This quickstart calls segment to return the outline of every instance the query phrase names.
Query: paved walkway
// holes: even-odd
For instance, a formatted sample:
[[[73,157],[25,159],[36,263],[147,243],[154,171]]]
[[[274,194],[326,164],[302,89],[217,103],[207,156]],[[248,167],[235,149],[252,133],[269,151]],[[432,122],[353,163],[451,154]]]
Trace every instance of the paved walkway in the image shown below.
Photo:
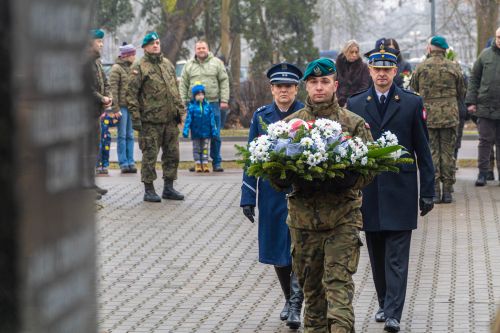
[[[113,169],[110,176],[98,178],[98,183],[111,191],[100,202],[97,214],[98,266],[98,304],[100,332],[173,332],[290,332],[278,317],[283,302],[279,285],[272,266],[257,263],[257,225],[249,222],[242,215],[239,206],[241,171],[233,170],[219,174],[202,175],[181,171],[175,186],[187,196],[183,202],[165,201],[159,204],[142,202],[142,187],[137,175],[121,175]],[[458,173],[458,182],[455,188],[455,203],[448,205],[438,205],[433,212],[421,220],[419,228],[413,235],[407,296],[402,323],[402,332],[464,332],[486,332],[500,301],[500,191],[497,181],[482,189],[472,186],[477,171],[465,168]],[[383,324],[374,323],[373,315],[377,308],[375,293],[366,248],[363,246],[358,272],[355,276],[356,290],[355,296],[356,332],[382,332]],[[157,181],[155,185],[159,191],[162,185]]]

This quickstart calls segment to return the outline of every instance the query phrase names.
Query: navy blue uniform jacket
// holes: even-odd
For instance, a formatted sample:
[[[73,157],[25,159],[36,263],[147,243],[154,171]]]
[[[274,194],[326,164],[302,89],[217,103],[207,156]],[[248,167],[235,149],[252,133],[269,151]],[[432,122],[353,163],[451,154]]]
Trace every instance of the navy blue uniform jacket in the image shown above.
[[[357,94],[348,99],[347,108],[365,119],[370,126],[372,135],[375,140],[379,138],[383,132],[390,131],[398,137],[400,145],[404,146],[416,163],[409,165],[402,165],[400,173],[385,172],[377,176],[371,184],[364,188],[362,209],[363,217],[363,230],[371,232],[389,230],[393,231],[412,230],[417,228],[418,210],[417,164],[420,178],[420,196],[432,198],[434,194],[434,170],[428,140],[428,135],[422,98],[414,93],[396,87],[388,103],[383,120],[373,96],[372,87],[366,91]]]
[[[285,266],[291,265],[291,257],[290,253],[291,241],[288,228],[286,221],[288,212],[286,196],[285,192],[279,192],[275,191],[267,180],[260,179],[243,174],[243,180],[240,206],[256,206],[257,198],[258,193],[259,231],[258,229],[259,251],[259,261],[266,264]],[[287,113],[283,114],[274,103],[269,105],[264,106],[255,111],[251,122],[248,141],[250,142],[255,138],[266,133],[262,127],[259,119],[261,118],[264,123],[268,124],[276,122],[296,111],[301,110],[304,106],[301,102],[295,101],[290,107]]]

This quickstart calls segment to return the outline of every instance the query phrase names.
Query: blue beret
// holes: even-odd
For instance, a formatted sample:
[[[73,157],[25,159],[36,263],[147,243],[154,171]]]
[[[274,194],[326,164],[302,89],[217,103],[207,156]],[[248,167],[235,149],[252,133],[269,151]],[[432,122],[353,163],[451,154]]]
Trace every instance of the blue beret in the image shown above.
[[[377,47],[374,49],[364,54],[365,57],[368,58],[368,62],[371,67],[380,68],[386,68],[397,67],[397,62],[399,51],[395,49],[389,48],[385,46],[385,39],[381,38],[376,43]]]
[[[297,85],[302,77],[302,72],[299,68],[294,65],[284,62],[272,66],[267,72],[266,75],[269,79],[271,84],[293,84]]]
[[[103,30],[99,29],[94,29],[90,30],[91,39],[103,39],[105,34]]]
[[[205,89],[204,85],[200,84],[197,84],[193,86],[191,90],[192,92],[193,97],[199,93],[201,92],[205,93]]]
[[[431,38],[430,44],[446,50],[447,48],[448,50],[449,46],[445,38],[441,36],[435,36]]]
[[[336,73],[336,66],[333,60],[326,58],[320,58],[312,61],[308,64],[302,79],[305,81],[310,75],[314,76],[319,77],[331,75]]]
[[[143,48],[148,44],[153,41],[159,39],[159,37],[157,33],[155,32],[151,32],[146,35],[143,40],[142,45],[141,47]]]

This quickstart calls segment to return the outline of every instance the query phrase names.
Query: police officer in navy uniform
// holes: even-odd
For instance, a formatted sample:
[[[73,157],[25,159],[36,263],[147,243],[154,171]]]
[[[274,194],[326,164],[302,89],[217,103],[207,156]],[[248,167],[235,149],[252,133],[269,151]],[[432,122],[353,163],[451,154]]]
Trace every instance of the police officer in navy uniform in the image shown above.
[[[417,228],[418,208],[422,217],[433,209],[434,183],[434,170],[429,146],[426,122],[426,114],[421,97],[412,92],[398,88],[393,81],[397,71],[397,50],[385,48],[383,42],[377,48],[364,55],[369,58],[369,68],[374,85],[366,91],[354,95],[348,100],[347,108],[365,119],[369,125],[374,140],[378,139],[385,131],[390,131],[398,137],[400,143],[417,163],[402,165],[399,173],[385,172],[376,177],[374,181],[363,189],[363,200],[362,209],[364,229],[379,305],[375,318],[376,322],[385,322],[384,330],[390,332],[398,332],[405,299],[407,280],[410,244],[412,231]],[[420,179],[420,197],[419,191],[417,171]]]
[[[300,327],[300,318],[303,299],[303,294],[296,277],[292,270],[292,262],[290,250],[291,246],[291,239],[286,221],[288,213],[286,193],[276,191],[268,180],[258,179],[244,174],[243,179],[241,201],[240,205],[245,216],[253,223],[254,221],[256,200],[258,204],[259,216],[258,238],[259,246],[259,259],[261,263],[274,265],[278,278],[286,300],[285,305],[280,315],[280,320],[287,320],[287,326],[296,329]],[[298,91],[298,86],[302,73],[300,69],[290,63],[281,63],[273,66],[267,72],[274,101],[273,103],[259,108],[255,112],[251,122],[248,141],[250,142],[255,138],[267,132],[262,128],[262,123],[269,124],[279,121],[305,106],[295,99]]]

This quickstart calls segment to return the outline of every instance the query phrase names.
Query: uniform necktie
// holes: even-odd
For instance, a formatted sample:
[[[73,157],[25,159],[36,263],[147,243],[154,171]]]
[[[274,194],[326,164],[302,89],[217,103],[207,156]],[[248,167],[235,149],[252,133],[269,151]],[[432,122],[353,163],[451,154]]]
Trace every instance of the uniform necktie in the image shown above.
[[[381,95],[380,98],[380,104],[383,105],[384,105],[386,100],[386,96],[385,95]]]

